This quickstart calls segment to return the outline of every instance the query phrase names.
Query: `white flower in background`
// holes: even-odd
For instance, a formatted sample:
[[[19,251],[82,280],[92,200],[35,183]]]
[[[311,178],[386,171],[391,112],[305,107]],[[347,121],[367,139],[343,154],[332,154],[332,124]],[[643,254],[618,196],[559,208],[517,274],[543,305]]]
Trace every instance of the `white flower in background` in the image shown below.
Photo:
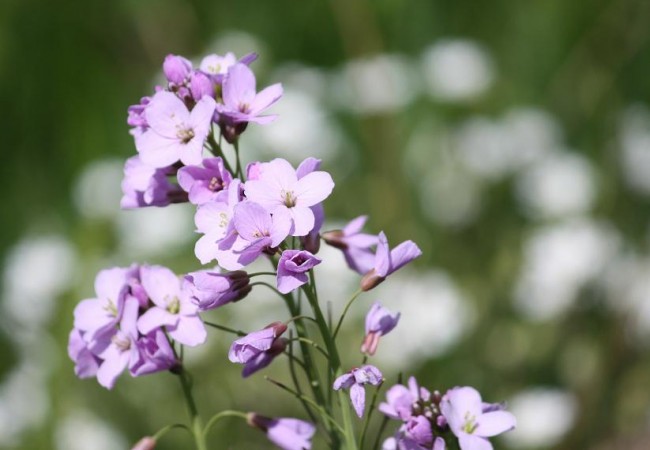
[[[552,153],[558,148],[563,147],[563,134],[557,120],[546,111],[533,107],[520,107],[509,110],[501,120],[508,131],[509,138],[511,142],[513,163],[516,168],[524,167],[538,160],[548,153]]]
[[[76,181],[73,193],[73,199],[79,213],[88,218],[95,219],[113,219],[120,211],[120,201],[122,194],[120,186],[124,175],[123,170],[124,162],[120,160],[100,160],[92,162],[85,167]]]
[[[550,155],[543,160],[519,174],[517,181],[517,195],[525,211],[533,217],[538,218],[554,218],[585,213],[591,209],[596,196],[596,190],[593,169],[589,161],[581,155],[573,153],[557,153]]]
[[[578,404],[573,394],[563,390],[551,388],[538,387],[520,392],[508,402],[508,409],[517,419],[517,428],[503,436],[509,447],[516,449],[525,448],[549,448],[557,444],[568,431],[573,427],[577,414]]]
[[[435,99],[450,102],[461,102],[470,100],[484,93],[490,86],[495,78],[493,61],[483,48],[473,41],[461,39],[439,41],[426,49],[422,57],[422,66],[426,85],[429,95]]]
[[[349,108],[360,114],[374,114],[398,111],[408,105],[414,98],[417,92],[413,70],[408,62],[403,56],[385,54],[370,58],[353,60],[347,63],[340,74],[333,79],[332,94],[341,107]]]
[[[305,91],[293,88],[285,85],[284,93],[281,101],[273,106],[273,113],[280,115],[271,127],[250,127],[251,146],[257,149],[258,157],[262,159],[267,159],[273,155],[283,154],[289,159],[298,163],[308,156],[331,159],[335,157],[341,138],[340,131],[329,117],[326,111],[322,109],[317,98]],[[248,141],[243,147],[246,153],[250,158],[249,145]]]
[[[515,306],[528,319],[541,321],[556,318],[572,306],[580,291],[587,283],[603,273],[605,267],[617,250],[619,241],[618,235],[608,225],[584,219],[577,219],[537,229],[525,243],[522,271],[514,291]]]
[[[439,356],[450,350],[473,325],[475,318],[474,310],[449,275],[441,271],[430,271],[430,272],[407,275],[398,274],[387,283],[376,289],[375,299],[392,311],[401,313],[401,323],[388,335],[383,338],[375,356],[384,364],[397,369]],[[356,309],[356,313],[365,314],[367,310]]]
[[[96,417],[88,411],[82,410],[76,410],[62,419],[58,424],[55,433],[56,450],[122,450],[128,448],[128,444],[124,437],[119,433],[109,424]]]
[[[633,189],[643,194],[650,195],[650,111],[644,106],[637,105],[629,108],[622,117],[621,122],[620,140],[622,151],[620,155],[626,183]]]
[[[77,259],[74,249],[69,242],[60,236],[37,236],[24,238],[10,250],[5,260],[3,279],[4,292],[1,307],[8,324],[19,324],[21,328],[37,329],[43,326],[53,314],[57,298],[73,282],[76,271]]]

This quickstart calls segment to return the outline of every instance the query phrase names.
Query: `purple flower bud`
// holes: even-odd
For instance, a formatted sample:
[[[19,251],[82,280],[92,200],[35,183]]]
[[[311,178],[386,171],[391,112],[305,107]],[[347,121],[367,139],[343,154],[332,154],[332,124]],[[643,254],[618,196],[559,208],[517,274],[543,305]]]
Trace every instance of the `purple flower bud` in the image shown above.
[[[215,91],[214,86],[208,75],[200,71],[196,70],[192,72],[190,82],[190,89],[192,96],[195,101],[199,101],[202,97],[206,95],[215,98]]]
[[[152,437],[147,437],[144,437],[140,440],[133,446],[131,450],[153,450],[156,446],[157,441]]]
[[[294,290],[308,282],[308,277],[307,272],[317,265],[321,263],[321,260],[307,251],[303,250],[285,250],[282,254],[278,263],[277,276],[277,288],[281,293],[286,294]]]
[[[229,351],[229,358],[231,362],[244,364],[263,352],[270,350],[275,340],[286,331],[287,327],[284,323],[278,322],[273,322],[263,329],[258,331],[253,332],[241,338],[234,341]]]
[[[242,371],[242,377],[245,378],[266,367],[278,356],[285,351],[288,341],[283,338],[279,338],[274,340],[269,350],[260,353],[247,362],[246,362]]]
[[[247,420],[250,425],[259,429],[265,432],[269,440],[274,444],[284,450],[307,450],[311,449],[311,439],[316,431],[315,426],[308,422],[291,418],[277,418],[273,419],[249,412]]]
[[[374,268],[364,275],[361,282],[361,290],[367,291],[379,285],[388,276],[421,255],[422,253],[418,246],[410,240],[403,242],[390,251],[387,239],[384,233],[380,231],[375,258]]]
[[[181,56],[170,54],[166,56],[163,65],[163,71],[168,81],[176,85],[180,85],[184,83],[192,70],[192,65],[190,61]]]
[[[371,355],[375,353],[380,337],[391,331],[397,324],[400,317],[400,313],[393,315],[387,309],[383,307],[377,302],[375,302],[366,316],[366,326],[365,324],[366,335],[361,347],[361,352]]]
[[[217,308],[231,302],[234,302],[242,299],[251,291],[250,280],[247,273],[243,271],[237,271],[221,274],[217,272],[207,271],[199,271],[190,273],[184,277],[184,288],[190,291],[190,299],[199,306],[199,311],[204,311]]]
[[[430,421],[424,416],[415,416],[417,417],[412,417],[405,423],[405,430],[408,436],[412,439],[419,445],[427,447],[433,443],[433,433]]]

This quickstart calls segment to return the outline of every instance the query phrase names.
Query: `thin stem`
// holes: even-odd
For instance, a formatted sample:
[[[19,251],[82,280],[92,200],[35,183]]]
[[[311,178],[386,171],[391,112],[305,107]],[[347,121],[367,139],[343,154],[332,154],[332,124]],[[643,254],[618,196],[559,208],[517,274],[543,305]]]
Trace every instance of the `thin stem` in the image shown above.
[[[241,336],[245,336],[249,333],[247,333],[241,330],[236,330],[225,326],[210,322],[204,320],[204,324],[214,328],[217,329]]]
[[[374,411],[375,406],[379,391],[381,387],[380,383],[376,388],[372,398],[368,412],[366,415],[364,422],[360,439],[359,444],[359,448],[363,450],[363,447],[370,420]]]
[[[325,411],[323,407],[310,398],[300,394],[290,388],[282,383],[265,376],[266,380],[277,386],[300,399],[301,399],[310,404],[317,409],[323,418],[328,420],[332,424],[341,432],[344,433],[343,428]]]
[[[238,139],[235,139],[233,143],[234,148],[236,157],[236,171],[237,175],[236,176],[244,181],[245,181],[243,175],[241,162],[240,160],[239,143]]]
[[[182,424],[172,424],[166,426],[162,428],[158,431],[152,436],[154,440],[158,441],[159,440],[166,434],[173,429],[180,428],[184,429],[191,434],[191,431],[186,425]]]
[[[293,331],[290,331],[289,350],[288,348],[289,356],[289,368],[291,377],[294,385],[298,394],[303,395],[301,387],[296,373],[294,364],[293,345]],[[300,398],[302,404],[310,418],[313,422],[317,423],[316,417],[311,409],[307,403],[304,399]]]
[[[203,438],[205,439],[209,431],[213,425],[223,418],[228,417],[238,417],[247,420],[247,414],[239,411],[231,410],[226,410],[218,413],[211,417],[207,423],[203,430]]]
[[[329,356],[326,351],[315,342],[309,339],[300,337],[297,337],[290,340],[295,341],[303,342],[307,344],[308,344],[320,352],[326,359],[327,360],[329,360]]]
[[[375,450],[379,450],[379,443],[382,435],[389,421],[389,417],[385,415],[380,426],[379,430],[376,435],[375,441],[372,448]]]
[[[208,136],[208,141],[213,150],[213,154],[214,153],[222,158],[224,166],[230,173],[234,173],[231,166],[227,160],[224,154],[220,145],[216,141],[214,137],[214,133],[212,131]]]
[[[261,271],[263,272],[259,272],[249,273],[248,276],[249,278],[253,278],[253,277],[265,275],[276,276],[276,272],[265,272]]]
[[[355,292],[346,305],[340,317],[336,327],[333,335],[333,339],[337,339],[336,338],[341,327],[344,319],[348,311],[352,304],[356,299],[363,291],[360,289]]]
[[[202,423],[192,393],[192,384],[185,369],[181,369],[179,377],[189,414],[191,426],[191,430],[194,437],[196,448],[198,450],[208,450],[204,439]]]

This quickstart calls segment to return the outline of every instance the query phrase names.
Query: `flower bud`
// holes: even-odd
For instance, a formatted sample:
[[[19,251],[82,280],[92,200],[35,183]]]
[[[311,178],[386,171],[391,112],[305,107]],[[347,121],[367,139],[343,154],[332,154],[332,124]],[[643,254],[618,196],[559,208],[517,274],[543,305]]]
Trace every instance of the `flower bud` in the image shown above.
[[[170,54],[166,56],[163,65],[163,71],[167,80],[171,83],[178,85],[183,84],[190,73],[192,66],[190,61],[180,56]]]
[[[376,272],[374,268],[365,274],[362,279],[360,286],[362,291],[368,291],[379,285],[379,284],[385,280],[385,277],[379,276]]]
[[[212,82],[208,76],[202,72],[198,71],[193,71],[191,76],[190,85],[191,94],[195,101],[199,101],[202,97],[206,95],[215,98],[215,93],[214,88]]]
[[[132,450],[152,450],[154,449],[156,445],[156,440],[152,437],[147,437],[149,436],[145,437],[144,437],[139,441],[132,447]]]
[[[348,245],[343,241],[344,235],[343,230],[333,230],[322,233],[321,237],[324,239],[327,244],[336,248],[343,250],[347,249]]]

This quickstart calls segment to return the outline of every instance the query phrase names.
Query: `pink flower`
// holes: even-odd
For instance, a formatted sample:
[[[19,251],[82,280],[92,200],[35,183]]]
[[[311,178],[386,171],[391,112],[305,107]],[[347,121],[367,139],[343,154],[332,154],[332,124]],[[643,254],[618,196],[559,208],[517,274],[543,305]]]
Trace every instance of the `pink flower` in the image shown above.
[[[392,314],[385,308],[381,306],[379,302],[375,302],[372,306],[366,317],[365,330],[366,334],[361,348],[361,352],[371,355],[375,353],[380,337],[391,331],[397,324],[400,317],[400,313]]]
[[[294,290],[308,282],[308,277],[307,272],[317,265],[321,263],[321,260],[306,250],[292,250],[290,249],[283,252],[278,263],[277,276],[277,288],[281,293],[286,294]]]
[[[268,439],[283,450],[307,450],[311,449],[311,439],[316,431],[316,427],[310,423],[301,420],[290,418],[270,418],[258,415],[254,413],[250,413],[248,417],[248,423],[252,426],[259,428],[267,434]]]
[[[371,365],[365,365],[361,367],[352,369],[351,371],[340,376],[334,381],[333,389],[338,390],[344,388],[350,388],[350,398],[358,418],[363,416],[365,405],[365,390],[364,385],[369,384],[377,386],[383,382],[383,375],[377,368]]]
[[[393,249],[389,248],[386,236],[383,231],[379,233],[374,268],[365,274],[361,282],[361,286],[362,290],[367,291],[375,287],[383,281],[386,277],[420,256],[422,253],[418,246],[410,240],[403,242]]]
[[[375,256],[371,249],[374,246],[378,244],[378,236],[360,232],[367,220],[367,216],[359,216],[346,225],[342,230],[329,231],[323,234],[323,238],[326,243],[342,250],[347,263],[350,268],[363,275],[374,268]]]

